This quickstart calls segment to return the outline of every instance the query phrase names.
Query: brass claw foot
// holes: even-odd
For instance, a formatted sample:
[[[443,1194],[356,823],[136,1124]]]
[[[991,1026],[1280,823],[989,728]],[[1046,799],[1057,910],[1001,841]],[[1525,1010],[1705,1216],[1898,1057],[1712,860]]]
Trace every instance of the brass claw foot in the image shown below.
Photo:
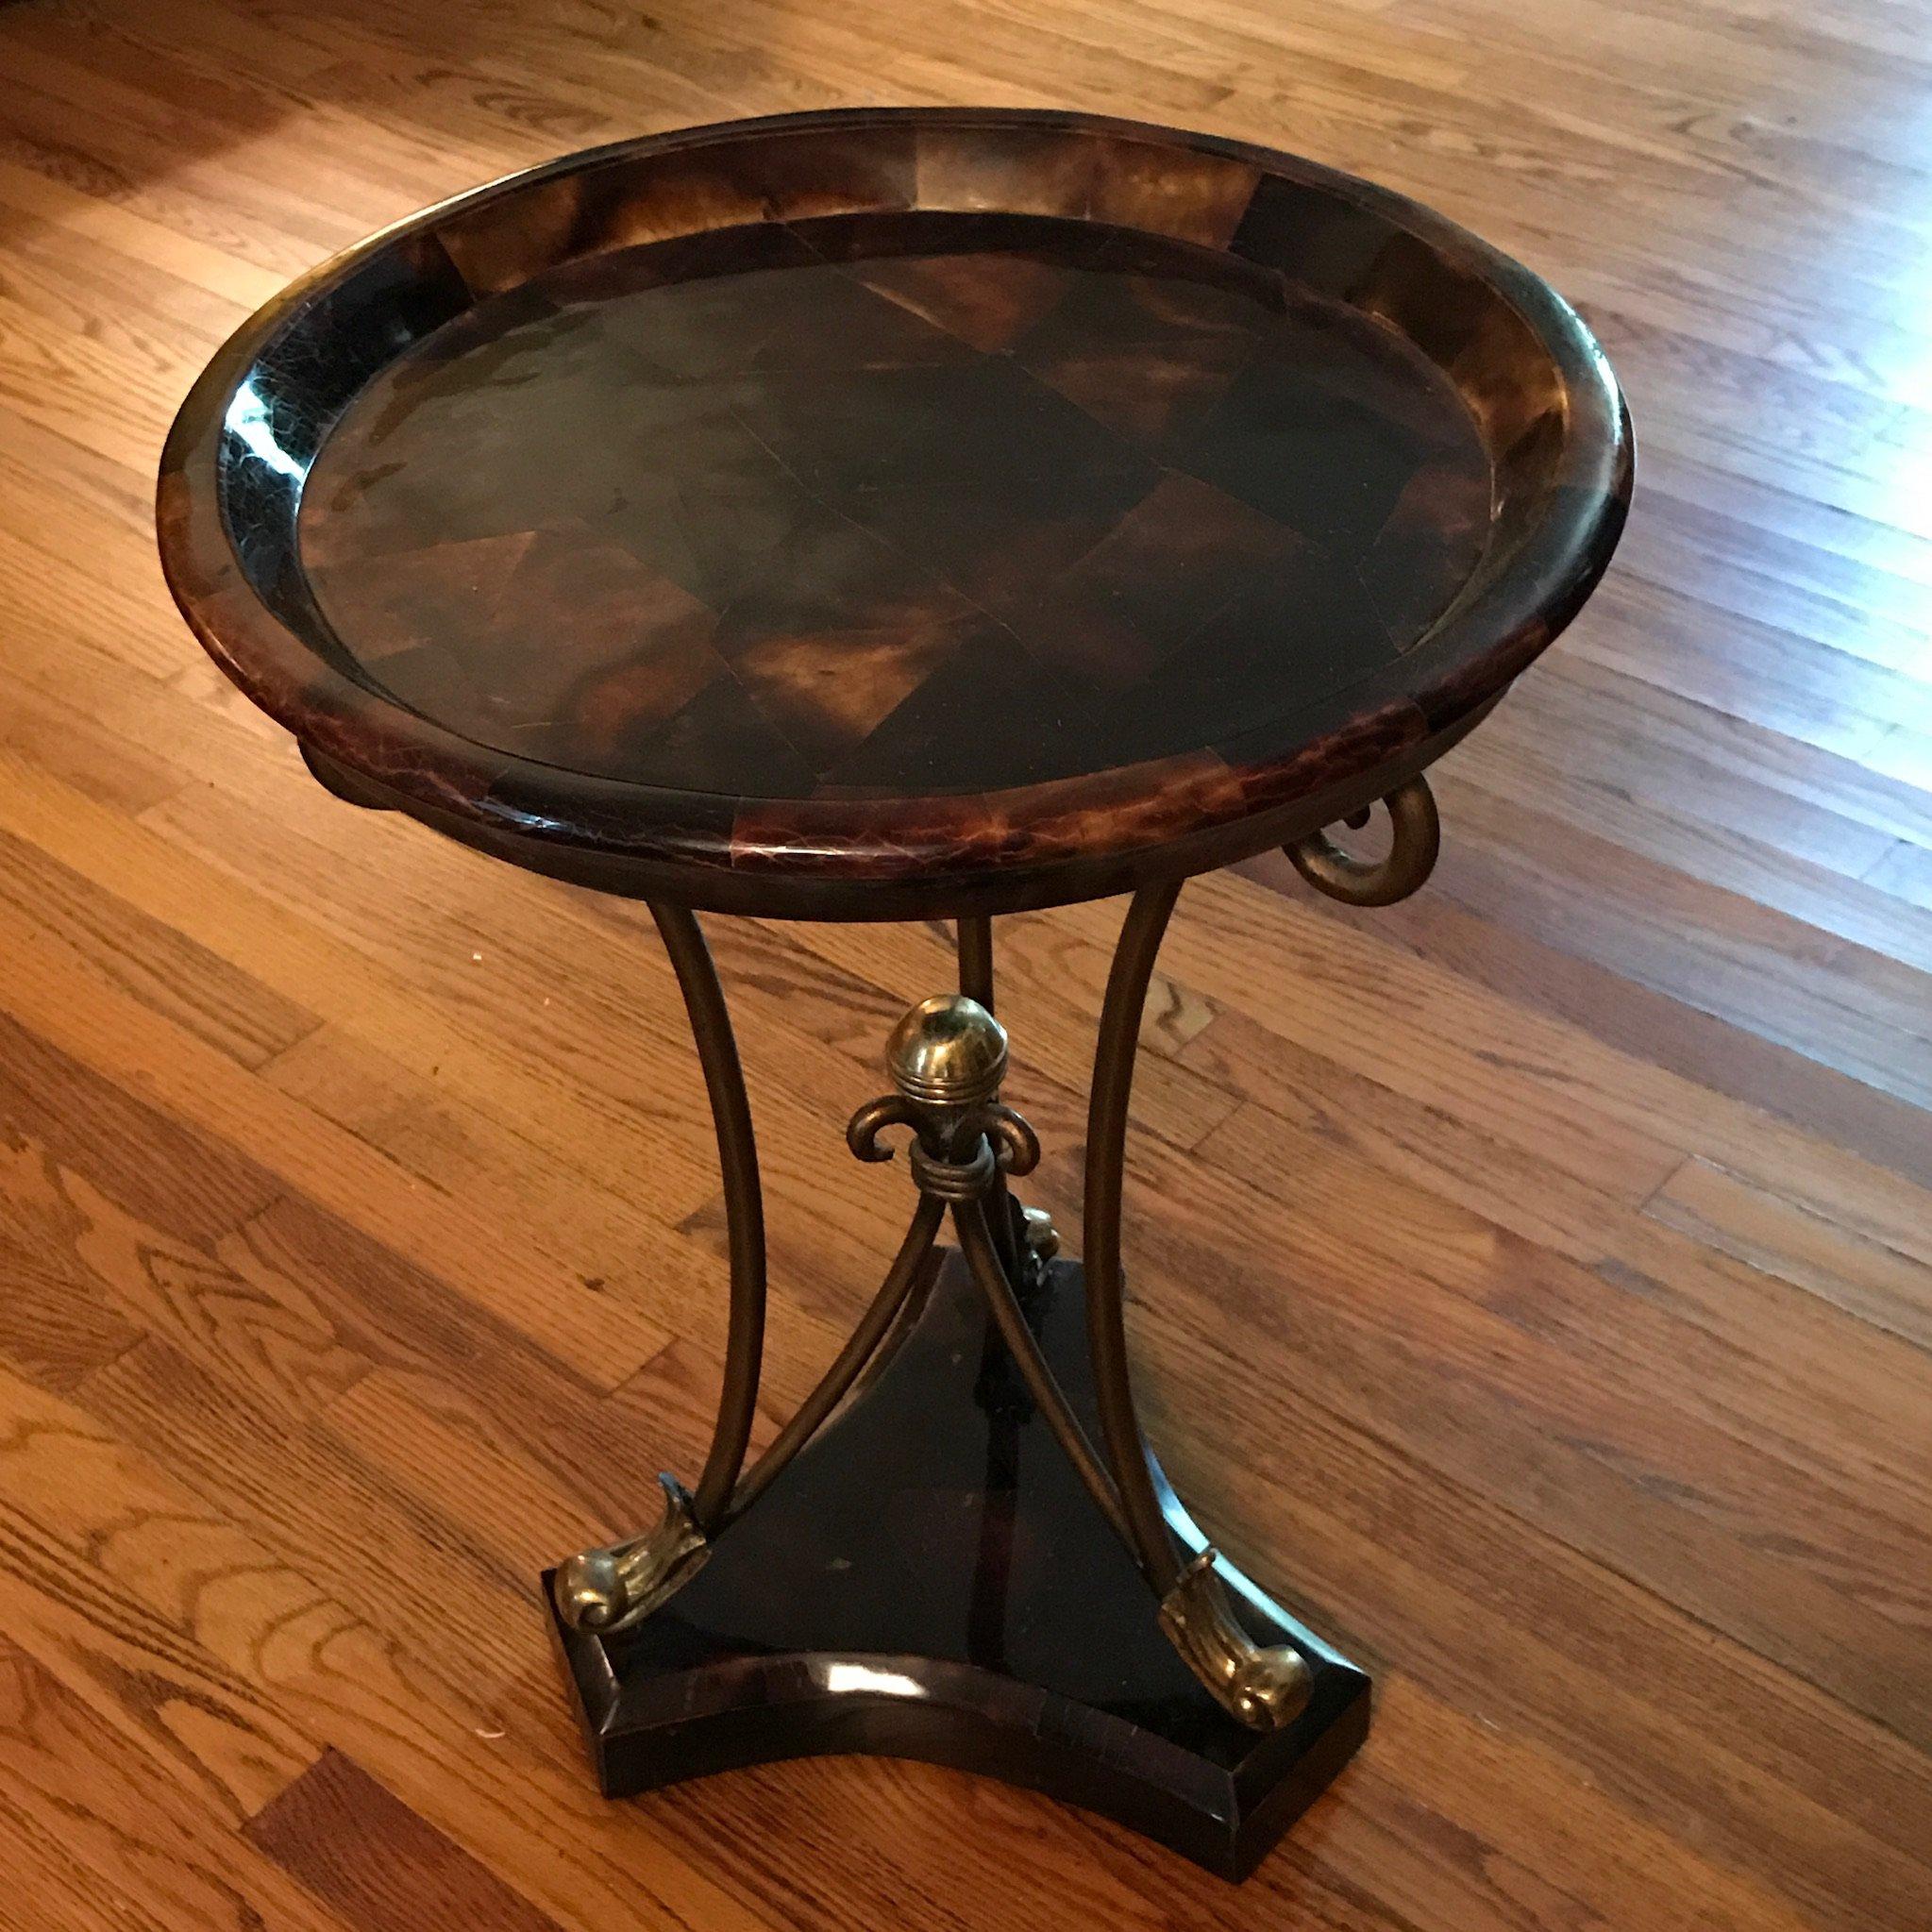
[[[708,1559],[711,1547],[693,1512],[692,1497],[676,1478],[665,1472],[659,1477],[666,1497],[664,1516],[650,1531],[625,1541],[574,1554],[557,1567],[552,1593],[560,1615],[566,1626],[610,1637],[632,1627],[672,1596]]]
[[[1209,1546],[1184,1566],[1159,1607],[1159,1623],[1188,1667],[1220,1705],[1244,1724],[1258,1730],[1280,1729],[1299,1715],[1308,1701],[1312,1686],[1310,1670],[1300,1653],[1288,1646],[1257,1647],[1239,1627],[1215,1568],[1216,1552]]]
[[[1061,1245],[1061,1236],[1049,1213],[1038,1207],[1027,1206],[1022,1209],[1025,1245],[1038,1265],[1044,1266],[1058,1254]]]

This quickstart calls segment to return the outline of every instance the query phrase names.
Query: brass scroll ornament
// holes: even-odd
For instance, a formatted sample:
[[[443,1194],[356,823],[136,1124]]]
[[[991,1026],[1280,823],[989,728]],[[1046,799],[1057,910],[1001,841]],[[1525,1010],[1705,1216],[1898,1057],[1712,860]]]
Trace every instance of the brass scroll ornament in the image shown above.
[[[1242,1723],[1258,1730],[1277,1730],[1291,1722],[1306,1705],[1312,1688],[1311,1674],[1302,1656],[1290,1646],[1257,1647],[1235,1621],[1225,1589],[1215,1571],[1216,1553],[1211,1547],[1203,1550],[1183,1569],[1159,1607],[1159,1623],[1185,1663],[1217,1701]]]
[[[664,1516],[653,1529],[630,1540],[571,1555],[559,1566],[553,1578],[553,1596],[560,1615],[566,1625],[609,1638],[634,1626],[679,1589],[708,1559],[711,1547],[695,1519],[691,1495],[674,1476],[664,1472],[659,1479],[666,1496]]]
[[[1355,906],[1378,907],[1395,903],[1418,890],[1432,873],[1439,852],[1440,832],[1438,811],[1425,779],[1418,774],[1381,800],[1390,815],[1392,842],[1388,854],[1379,861],[1360,861],[1345,851],[1319,830],[1283,848],[1303,880],[1329,897]],[[1367,809],[1346,821],[1353,829],[1366,825],[1369,814]]]

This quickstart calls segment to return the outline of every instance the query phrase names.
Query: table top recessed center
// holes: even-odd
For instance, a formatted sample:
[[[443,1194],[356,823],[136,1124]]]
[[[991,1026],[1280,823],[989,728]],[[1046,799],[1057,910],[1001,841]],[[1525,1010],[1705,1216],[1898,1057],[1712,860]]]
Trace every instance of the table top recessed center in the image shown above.
[[[1396,782],[1452,741],[1573,614],[1610,554],[1627,494],[1630,440],[1613,381],[1581,323],[1536,277],[1416,205],[1292,158],[1210,138],[1069,115],[881,109],[692,130],[570,158],[429,211],[316,271],[231,341],[183,408],[162,472],[162,550],[173,588],[205,644],[329,773],[505,856],[606,886],[751,910],[881,916],[1050,902],[1258,850]]]
[[[1491,464],[1461,395],[1413,345],[1348,307],[1288,296],[1281,277],[1221,253],[1086,222],[938,211],[765,226],[611,253],[562,268],[470,311],[380,372],[325,441],[303,495],[300,556],[323,614],[374,683],[477,743],[580,772],[653,786],[789,799],[851,787],[894,797],[997,791],[1198,751],[1312,705],[1387,664],[1425,631],[1470,573],[1490,532]]]

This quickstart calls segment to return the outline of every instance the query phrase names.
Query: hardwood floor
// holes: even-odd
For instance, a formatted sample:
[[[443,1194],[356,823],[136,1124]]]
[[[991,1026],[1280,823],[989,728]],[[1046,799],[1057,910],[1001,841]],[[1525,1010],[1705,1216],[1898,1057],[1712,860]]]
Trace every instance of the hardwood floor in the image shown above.
[[[648,12],[610,0],[17,0],[0,7],[0,1924],[50,1928],[766,1928],[1253,1925],[1454,1932],[1924,1927],[1932,1907],[1932,11],[1917,0],[656,0]],[[634,1521],[661,1465],[692,1470],[705,1432],[724,1320],[717,1176],[670,971],[640,909],[575,894],[333,801],[205,662],[164,596],[151,544],[151,474],[171,412],[216,341],[295,270],[419,204],[567,146],[737,113],[879,100],[1076,104],[1285,144],[1422,196],[1525,258],[1586,309],[1629,389],[1640,443],[1638,505],[1613,576],[1578,625],[1441,771],[1445,855],[1422,896],[1376,915],[1318,903],[1272,859],[1190,886],[1163,960],[1136,1100],[1129,1210],[1135,1347],[1168,1463],[1229,1549],[1379,1677],[1369,1747],[1253,1881],[1238,1892],[1097,1821],[961,1774],[856,1759],[768,1769],[613,1808],[592,1794],[534,1605],[538,1566]],[[903,1184],[843,1158],[839,1133],[901,1004],[948,983],[943,932],[714,923],[766,1151],[776,1283],[767,1428],[808,1388],[891,1250]],[[1012,1091],[1050,1146],[1036,1194],[1070,1207],[1092,1024],[1117,906],[1001,922]]]

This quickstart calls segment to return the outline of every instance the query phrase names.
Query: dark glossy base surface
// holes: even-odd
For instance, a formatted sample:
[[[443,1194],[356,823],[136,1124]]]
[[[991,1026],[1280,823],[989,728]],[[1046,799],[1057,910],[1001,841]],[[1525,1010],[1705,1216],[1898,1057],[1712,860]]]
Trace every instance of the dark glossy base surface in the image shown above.
[[[1316,1683],[1308,1709],[1284,1731],[1263,1736],[1228,1718],[1190,1675],[1157,1627],[1152,1598],[1035,1412],[957,1255],[949,1254],[848,1404],[717,1545],[708,1565],[639,1630],[610,1642],[554,1625],[603,1790],[621,1797],[701,1774],[790,1757],[849,1752],[918,1758],[1000,1777],[1120,1821],[1230,1879],[1244,1877],[1349,1758],[1368,1731],[1369,1680],[1223,1564],[1246,1625],[1257,1642],[1292,1642],[1309,1660]],[[1078,1414],[1093,1429],[1077,1264],[1056,1264],[1028,1313]],[[1155,1470],[1171,1524],[1190,1549],[1203,1539]]]

